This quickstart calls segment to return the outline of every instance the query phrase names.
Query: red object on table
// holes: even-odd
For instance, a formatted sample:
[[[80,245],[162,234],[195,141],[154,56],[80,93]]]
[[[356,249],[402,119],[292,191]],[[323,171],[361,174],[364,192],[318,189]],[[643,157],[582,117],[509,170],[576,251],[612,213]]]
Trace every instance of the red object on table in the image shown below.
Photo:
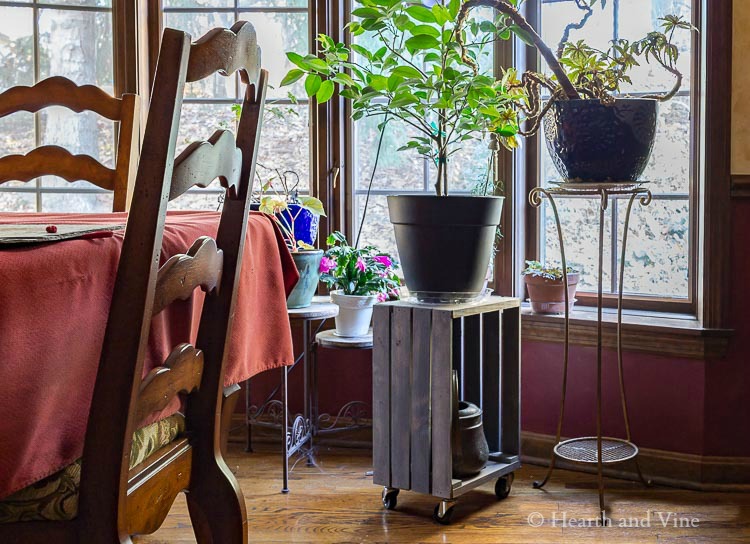
[[[80,457],[124,231],[116,231],[113,236],[76,239],[0,250],[0,499],[53,473]],[[240,382],[264,370],[293,364],[292,338],[286,308],[286,297],[298,280],[297,270],[276,225],[265,215],[254,212],[250,216],[233,330],[225,377],[225,386]],[[153,319],[144,373],[162,363],[173,347],[182,342],[194,342],[204,295],[198,290],[191,299],[175,303]],[[212,212],[170,212],[166,220],[161,263],[174,254],[186,251],[198,236],[216,236],[219,214]],[[0,213],[0,224],[37,223],[44,224],[124,224],[127,214],[22,214]],[[179,408],[175,402],[159,416],[165,417]]]

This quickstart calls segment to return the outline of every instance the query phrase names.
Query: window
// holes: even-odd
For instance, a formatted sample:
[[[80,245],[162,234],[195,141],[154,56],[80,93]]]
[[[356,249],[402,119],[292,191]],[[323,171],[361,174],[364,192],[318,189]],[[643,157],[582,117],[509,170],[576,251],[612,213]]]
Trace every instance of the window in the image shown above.
[[[434,187],[437,170],[436,166],[417,154],[415,150],[396,151],[416,132],[405,123],[391,118],[384,132],[382,147],[373,181],[366,213],[364,213],[368,189],[373,172],[380,135],[379,124],[384,120],[378,116],[362,119],[353,123],[351,150],[352,161],[351,176],[353,189],[352,194],[352,244],[356,236],[364,215],[360,245],[372,244],[385,251],[397,256],[394,233],[388,214],[387,196],[398,194],[418,194],[435,195]],[[474,187],[485,180],[490,153],[487,140],[469,140],[448,160],[448,177],[451,194],[469,194]],[[381,46],[370,37],[367,42],[362,35],[355,42],[372,51],[378,50]],[[483,69],[491,69],[494,61],[492,49],[488,47],[488,55],[480,60]],[[473,12],[472,17],[479,19],[491,19],[492,10],[482,8]]]
[[[624,285],[629,307],[694,311],[695,283],[693,263],[695,259],[695,227],[693,197],[695,189],[697,146],[696,113],[693,89],[696,43],[696,34],[682,32],[674,37],[680,51],[679,67],[684,75],[682,90],[671,101],[661,104],[655,144],[650,162],[643,176],[655,197],[649,207],[634,206],[629,232]],[[585,39],[593,47],[605,48],[609,40],[620,38],[637,39],[659,25],[658,18],[667,14],[677,14],[697,24],[698,17],[691,0],[609,0],[604,10],[598,5],[582,31],[572,30],[570,40]],[[595,292],[598,270],[598,200],[559,199],[558,203],[565,236],[568,262],[582,271],[579,300],[585,304],[593,298],[585,292]],[[604,293],[617,293],[623,226],[627,201],[614,199],[610,203],[605,231]],[[581,19],[582,14],[574,0],[539,0],[542,36],[547,44],[557,45],[567,22]],[[653,64],[643,64],[632,73],[633,84],[623,90],[631,97],[670,89],[674,82],[668,73]],[[540,259],[559,263],[558,239],[551,211],[546,203],[541,210],[538,226],[538,254]],[[549,157],[542,137],[539,145],[538,182],[544,185],[560,179]],[[611,224],[618,224],[618,232],[612,233]],[[608,305],[616,302],[609,296]]]
[[[0,9],[0,91],[18,85],[31,85],[53,75],[62,75],[80,84],[95,84],[112,95],[114,90],[112,0],[20,0],[2,2]],[[24,154],[41,145],[60,145],[73,153],[90,155],[109,167],[113,167],[114,143],[114,124],[92,112],[78,113],[54,106],[35,114],[20,112],[0,119],[0,156],[11,154]],[[26,183],[12,182],[0,185],[0,210],[29,212],[40,211],[112,211],[112,195],[86,182],[69,183],[49,175]]]
[[[289,88],[279,88],[280,81],[292,66],[284,54],[288,51],[308,53],[309,18],[307,0],[163,0],[163,26],[188,31],[194,41],[214,27],[230,27],[238,20],[247,20],[257,28],[263,66],[271,72],[258,161],[257,173],[265,182],[276,175],[274,171],[295,172],[287,177],[295,183],[298,176],[300,193],[309,191],[310,166],[309,107],[306,99],[292,100],[288,97]],[[231,105],[241,102],[239,77],[216,76],[187,86],[177,142],[178,152],[190,142],[200,139],[208,139],[219,123],[231,129],[235,126],[235,116]],[[216,203],[222,192],[216,181],[206,189],[193,189],[174,203],[176,207],[202,209]],[[293,96],[304,96],[304,90],[292,87]]]

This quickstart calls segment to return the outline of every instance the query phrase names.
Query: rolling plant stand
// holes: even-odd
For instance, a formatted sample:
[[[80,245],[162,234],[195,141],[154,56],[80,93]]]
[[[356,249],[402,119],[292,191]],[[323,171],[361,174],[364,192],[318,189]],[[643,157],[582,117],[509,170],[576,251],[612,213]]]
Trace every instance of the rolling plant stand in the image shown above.
[[[511,490],[513,472],[520,467],[520,300],[511,298],[489,297],[481,302],[449,305],[433,305],[404,301],[376,305],[374,313],[373,384],[373,483],[384,486],[382,499],[385,509],[395,509],[399,490],[409,490],[432,495],[440,500],[434,511],[434,519],[443,524],[449,523],[457,497],[494,479],[497,498],[505,498]],[[459,374],[459,396],[482,407],[484,429],[490,452],[488,464],[478,475],[461,480],[452,477],[452,373],[454,369]]]
[[[648,206],[652,199],[651,192],[640,183],[562,183],[550,188],[537,187],[530,192],[529,201],[532,207],[539,207],[545,198],[549,201],[554,217],[560,246],[564,285],[565,307],[565,328],[562,391],[555,444],[551,456],[548,470],[543,480],[534,482],[534,488],[540,489],[548,482],[553,471],[557,457],[575,463],[596,464],[597,470],[600,515],[605,516],[603,465],[623,462],[633,459],[639,478],[644,485],[649,485],[642,475],[637,458],[639,450],[632,441],[626,399],[622,359],[622,303],[625,260],[630,219],[633,205],[637,198],[642,206]],[[569,355],[570,303],[569,299],[566,254],[560,220],[555,200],[557,198],[599,198],[599,209],[597,352],[596,436],[577,438],[561,441],[562,427],[565,409]],[[611,199],[627,199],[621,255],[619,266],[617,320],[617,353],[620,394],[626,433],[626,439],[602,437],[602,322],[604,231],[605,214]],[[616,223],[611,228],[616,230]]]

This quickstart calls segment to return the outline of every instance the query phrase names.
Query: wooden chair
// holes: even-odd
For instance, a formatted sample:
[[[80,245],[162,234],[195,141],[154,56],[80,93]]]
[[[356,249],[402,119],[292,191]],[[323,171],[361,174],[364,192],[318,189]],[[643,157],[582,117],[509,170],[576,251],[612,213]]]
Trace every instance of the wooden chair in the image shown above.
[[[141,158],[118,271],[84,445],[77,516],[69,521],[32,521],[0,525],[0,542],[81,543],[131,542],[130,535],[154,532],[161,525],[179,491],[186,491],[189,511],[198,542],[220,544],[247,543],[245,502],[236,481],[223,460],[219,445],[224,363],[233,320],[266,87],[267,73],[260,69],[260,53],[254,28],[247,22],[239,22],[230,29],[215,29],[191,46],[189,34],[167,28],[163,34]],[[219,129],[208,141],[193,143],[174,159],[184,85],[219,72],[227,77],[238,70],[247,86],[236,140],[231,132]],[[218,177],[227,191],[216,239],[199,238],[186,254],[173,256],[158,268],[167,203],[195,185],[206,185]],[[176,346],[164,364],[141,378],[151,318],[177,299],[187,299],[199,285],[206,293],[196,344]],[[130,468],[131,437],[146,416],[163,409],[178,393],[184,394],[186,433]]]
[[[22,86],[13,87],[0,94],[0,118],[21,111],[34,113],[51,106],[62,106],[79,113],[88,110],[108,119],[119,122],[115,169],[108,168],[88,155],[73,155],[66,149],[53,145],[47,145],[36,148],[25,155],[8,155],[0,158],[0,185],[9,181],[29,181],[43,175],[58,176],[70,182],[84,180],[97,186],[114,192],[113,211],[126,211],[138,160],[139,144],[139,96],[125,93],[121,98],[114,98],[97,87],[90,85],[79,86],[68,79],[60,76],[54,76],[41,81],[32,87]]]

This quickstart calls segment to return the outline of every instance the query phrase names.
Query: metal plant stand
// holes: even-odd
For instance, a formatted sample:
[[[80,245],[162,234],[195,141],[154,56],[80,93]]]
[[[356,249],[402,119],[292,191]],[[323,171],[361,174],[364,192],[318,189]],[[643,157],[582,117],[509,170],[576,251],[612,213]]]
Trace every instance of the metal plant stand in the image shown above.
[[[601,515],[605,513],[602,465],[634,460],[638,476],[642,483],[648,485],[641,472],[637,457],[639,449],[631,440],[631,435],[623,374],[622,355],[622,305],[625,259],[629,226],[632,208],[636,198],[642,206],[648,206],[652,199],[651,192],[640,182],[622,183],[562,183],[550,188],[537,187],[530,192],[529,199],[530,205],[538,209],[546,197],[553,211],[560,247],[564,283],[565,309],[565,327],[563,376],[559,418],[557,428],[555,446],[552,453],[548,470],[543,480],[534,482],[534,488],[542,488],[548,481],[554,469],[557,457],[573,462],[597,464],[599,504]],[[565,408],[569,354],[570,305],[568,289],[567,264],[562,230],[556,202],[556,198],[599,198],[598,294],[597,333],[597,397],[596,436],[560,441]],[[625,423],[626,440],[602,437],[602,350],[604,218],[610,198],[628,198],[628,203],[625,218],[618,283],[617,328],[617,354],[621,404]]]
[[[283,446],[282,459],[283,480],[282,493],[288,493],[289,458],[301,450],[303,446],[308,445],[306,453],[308,464],[312,464],[313,460],[312,440],[315,419],[311,417],[313,407],[310,392],[310,362],[313,340],[327,319],[335,317],[338,313],[338,307],[327,301],[327,297],[315,297],[312,304],[305,308],[287,310],[291,322],[302,321],[303,351],[297,356],[293,365],[281,367],[281,382],[265,399],[259,406],[252,405],[250,397],[250,381],[246,381],[245,398],[245,416],[247,435],[246,451],[252,451],[252,425],[281,429]],[[301,362],[303,370],[303,413],[290,418],[288,407],[288,376]],[[314,320],[319,322],[313,333],[311,324]],[[280,400],[275,398],[280,391]]]

